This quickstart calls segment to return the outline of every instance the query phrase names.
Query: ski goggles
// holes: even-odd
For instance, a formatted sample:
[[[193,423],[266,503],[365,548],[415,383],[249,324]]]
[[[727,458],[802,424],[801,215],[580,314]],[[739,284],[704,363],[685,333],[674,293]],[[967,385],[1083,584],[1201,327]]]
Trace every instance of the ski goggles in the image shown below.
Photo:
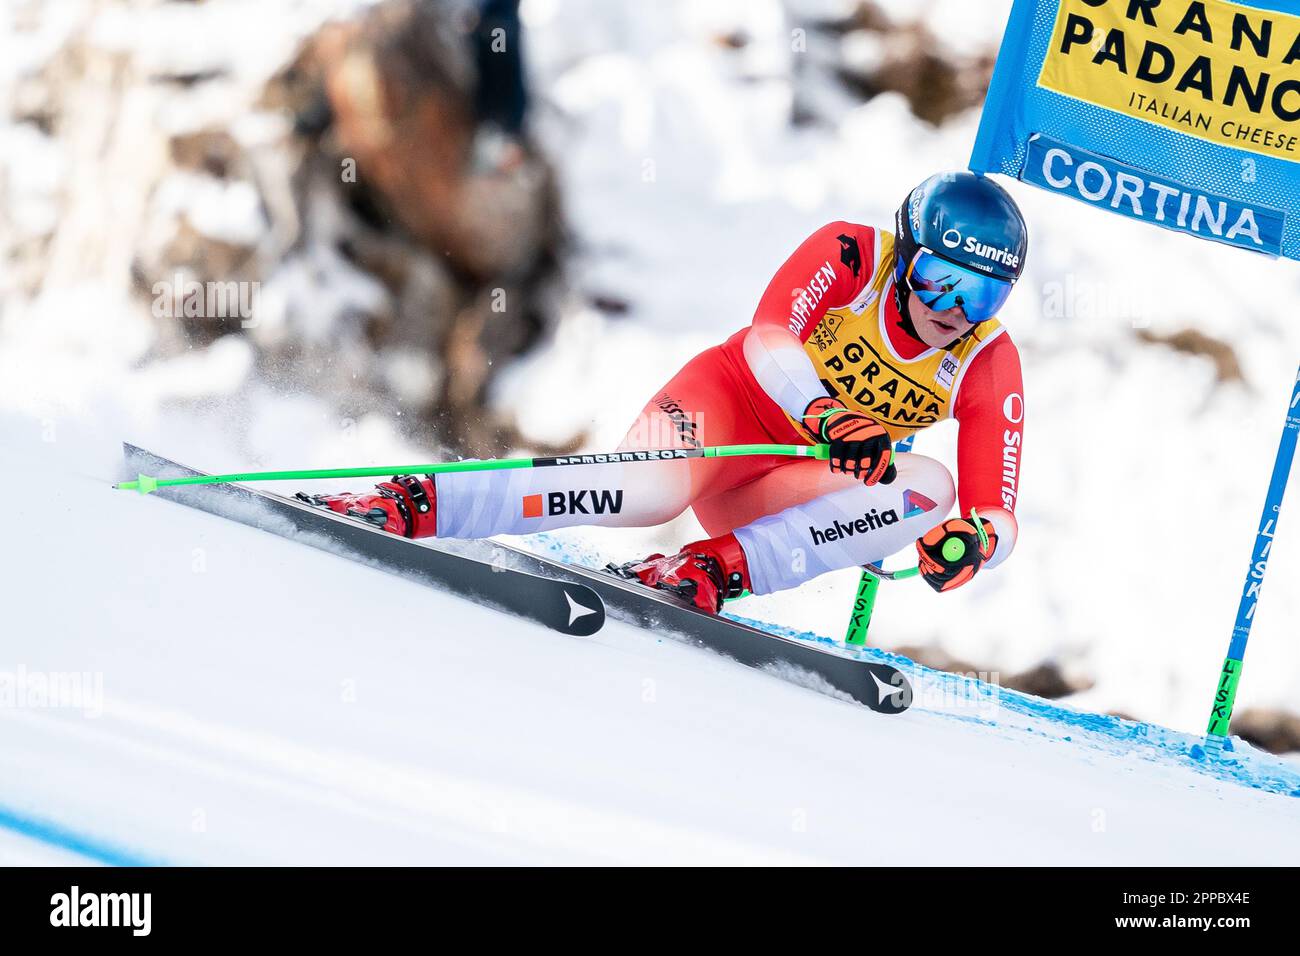
[[[974,324],[993,317],[1010,295],[1015,280],[1001,278],[963,267],[939,256],[925,247],[921,247],[907,267],[903,280],[910,291],[929,309],[940,313],[957,306],[963,310],[967,322]]]

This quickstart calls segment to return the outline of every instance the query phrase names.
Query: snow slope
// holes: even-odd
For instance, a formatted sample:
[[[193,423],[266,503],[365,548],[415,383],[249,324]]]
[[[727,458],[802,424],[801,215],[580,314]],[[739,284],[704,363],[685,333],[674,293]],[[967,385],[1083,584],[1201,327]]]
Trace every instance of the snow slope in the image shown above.
[[[1073,712],[947,675],[920,674],[914,710],[894,719],[625,625],[611,624],[592,640],[573,640],[380,572],[168,502],[110,490],[119,470],[112,434],[66,428],[51,442],[36,419],[0,417],[0,499],[8,504],[5,545],[0,551],[2,671],[90,674],[86,695],[64,707],[0,705],[0,862],[57,861],[221,863],[1068,863],[1282,863],[1300,855],[1300,774],[1295,766],[1243,746],[1232,764],[1188,759],[1191,738],[1150,726]]]

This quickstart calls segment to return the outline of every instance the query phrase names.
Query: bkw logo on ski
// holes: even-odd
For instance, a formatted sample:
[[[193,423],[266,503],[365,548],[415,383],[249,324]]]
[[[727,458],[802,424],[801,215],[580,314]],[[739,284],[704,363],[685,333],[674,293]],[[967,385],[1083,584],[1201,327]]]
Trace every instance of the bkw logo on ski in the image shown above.
[[[623,490],[593,490],[560,491],[527,495],[522,497],[522,515],[526,518],[580,514],[620,514],[623,506]]]

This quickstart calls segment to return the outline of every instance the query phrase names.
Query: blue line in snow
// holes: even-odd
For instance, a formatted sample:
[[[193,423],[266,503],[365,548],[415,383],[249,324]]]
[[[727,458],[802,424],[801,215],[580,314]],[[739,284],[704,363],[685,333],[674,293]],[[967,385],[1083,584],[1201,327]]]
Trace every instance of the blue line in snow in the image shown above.
[[[1224,758],[1204,759],[1204,737],[1176,731],[1158,725],[1079,710],[970,677],[934,670],[877,647],[850,648],[841,641],[819,634],[746,617],[727,610],[723,616],[773,634],[823,646],[842,655],[892,664],[909,674],[923,702],[926,683],[959,701],[986,701],[1008,713],[1042,720],[1044,727],[1054,727],[1060,742],[1163,762],[1248,788],[1300,798],[1300,768],[1238,740],[1234,745],[1234,753]],[[571,542],[548,532],[531,536],[535,545],[542,545],[543,557],[587,567],[601,567],[607,560],[594,546]],[[1027,726],[1016,726],[994,716],[946,711],[934,711],[940,718],[997,727],[1029,735],[1045,733],[1043,729]]]
[[[925,680],[950,689],[957,700],[985,699],[1010,713],[1037,718],[1064,730],[1072,729],[1091,736],[1095,744],[1107,740],[1119,745],[1120,751],[1177,763],[1181,766],[1254,789],[1300,798],[1300,772],[1281,758],[1237,741],[1235,756],[1227,759],[1207,760],[1197,756],[1194,747],[1203,743],[1204,737],[1172,730],[1155,724],[1078,710],[967,676],[934,670],[880,648],[848,648],[842,642],[810,632],[723,612],[724,616],[768,632],[832,648],[845,655],[892,664],[910,675],[919,695],[924,695],[918,681]],[[947,719],[969,720],[969,715],[941,711],[937,715]],[[992,726],[1006,726],[996,718],[975,721]],[[1060,737],[1063,742],[1074,743],[1074,735]],[[1019,728],[1024,733],[1038,733],[1033,728]]]
[[[144,858],[114,845],[68,829],[51,822],[24,815],[0,805],[0,828],[9,830],[23,836],[110,866],[157,866],[157,861]]]

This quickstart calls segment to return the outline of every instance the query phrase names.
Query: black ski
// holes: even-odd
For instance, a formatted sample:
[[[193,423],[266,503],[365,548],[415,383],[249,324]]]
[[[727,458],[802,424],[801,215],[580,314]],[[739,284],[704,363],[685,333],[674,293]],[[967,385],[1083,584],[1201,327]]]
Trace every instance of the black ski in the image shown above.
[[[558,562],[499,544],[535,572],[591,586],[602,598],[611,618],[659,632],[673,633],[695,645],[711,649],[748,666],[769,670],[787,665],[821,678],[830,686],[879,713],[899,714],[912,704],[913,690],[905,675],[893,665],[864,659],[859,652],[838,652],[833,648],[775,634],[723,617],[706,614],[672,594],[629,581],[606,570],[599,571]]]
[[[303,541],[332,551],[340,543],[358,560],[440,586],[571,634],[593,634],[604,620],[606,607],[613,618],[655,631],[675,634],[692,644],[714,650],[748,666],[763,669],[790,667],[817,677],[878,713],[898,714],[910,707],[913,691],[905,675],[895,667],[846,652],[767,632],[726,618],[705,614],[670,594],[600,571],[562,563],[494,541],[469,543],[483,558],[452,553],[450,543],[431,540],[419,543],[391,535],[361,521],[340,516],[279,495],[234,484],[217,484],[198,487],[160,488],[154,494],[289,537],[304,531]],[[126,443],[124,449],[130,470],[159,476],[201,473]],[[283,530],[277,521],[259,521],[257,515],[227,507],[231,496],[256,501],[289,520]],[[572,603],[597,611],[573,619]],[[321,533],[334,545],[311,541],[312,532]],[[511,570],[495,573],[502,563]]]
[[[157,489],[156,495],[337,554],[448,591],[572,636],[590,636],[600,630],[605,620],[605,608],[597,592],[579,581],[556,579],[519,566],[510,554],[502,554],[500,562],[463,556],[438,548],[426,547],[333,512],[237,484],[208,485]],[[157,476],[197,475],[201,473],[124,442],[124,453],[129,469]],[[259,508],[231,506],[237,502],[258,502]]]
[[[815,676],[878,713],[899,714],[912,704],[913,692],[909,681],[899,669],[886,663],[867,660],[851,652],[840,653],[831,648],[772,633],[723,617],[707,614],[671,594],[624,579],[608,571],[596,571],[539,559],[547,565],[544,573],[569,574],[573,580],[589,584],[602,597],[612,618],[658,631],[675,632],[698,646],[707,647],[754,668],[769,669],[788,665]]]

